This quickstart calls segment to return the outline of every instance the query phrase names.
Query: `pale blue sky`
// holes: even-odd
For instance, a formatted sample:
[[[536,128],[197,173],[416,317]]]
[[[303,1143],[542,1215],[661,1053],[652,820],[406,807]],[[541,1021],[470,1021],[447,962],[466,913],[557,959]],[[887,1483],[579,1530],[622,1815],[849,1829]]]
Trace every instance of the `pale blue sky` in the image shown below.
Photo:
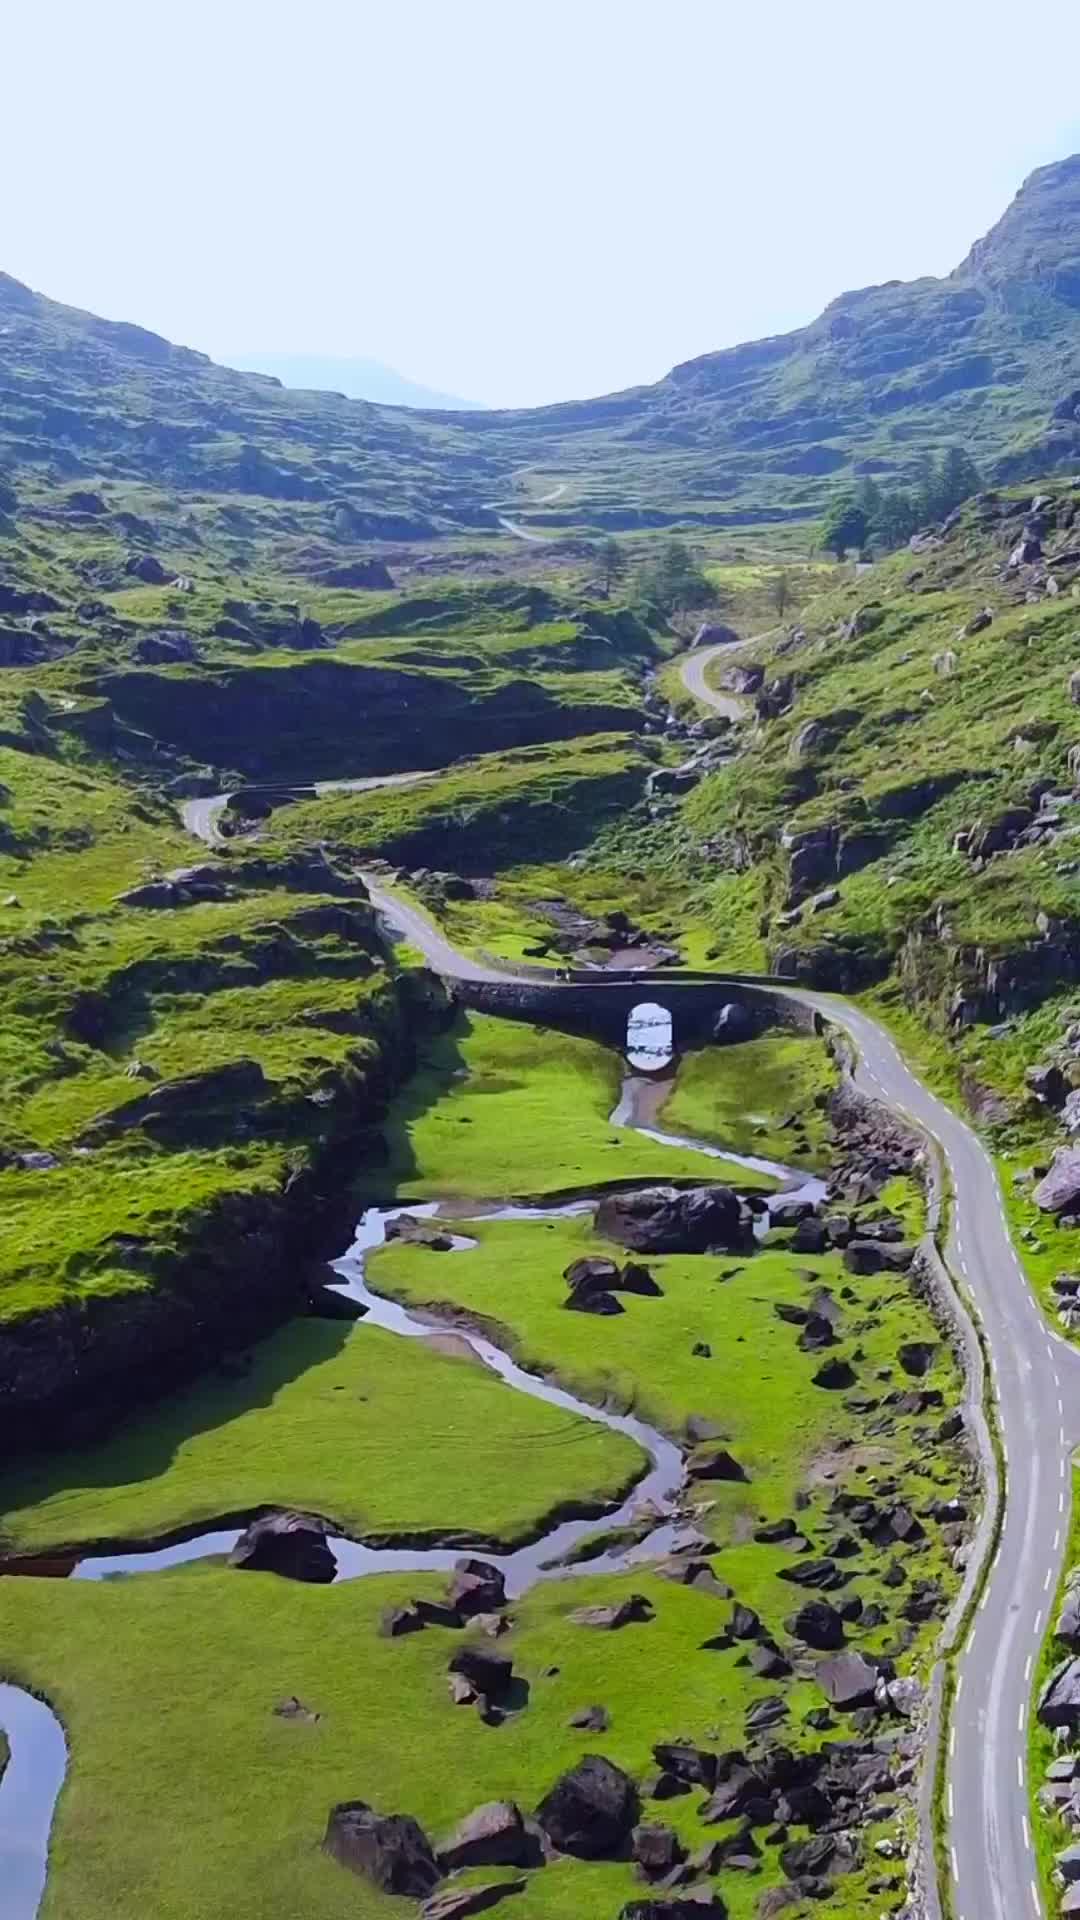
[[[837,291],[887,278],[947,271],[1003,209],[1026,171],[1080,147],[1080,10],[1073,0],[1045,0],[1029,17],[1004,0],[865,1],[547,0],[181,0],[9,0],[3,25],[5,191],[0,209],[0,267],[59,299],[149,326],[228,360],[259,349],[377,357],[423,382],[493,404],[529,404],[654,379],[681,358],[807,322]]]

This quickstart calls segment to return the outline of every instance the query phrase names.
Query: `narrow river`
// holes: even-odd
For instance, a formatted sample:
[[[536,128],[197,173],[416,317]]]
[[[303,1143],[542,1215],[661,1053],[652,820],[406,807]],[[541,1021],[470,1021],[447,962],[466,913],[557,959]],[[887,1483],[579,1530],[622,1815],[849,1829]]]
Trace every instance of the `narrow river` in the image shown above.
[[[632,1438],[649,1464],[620,1507],[605,1514],[564,1520],[509,1555],[473,1548],[502,1570],[510,1597],[520,1596],[539,1579],[623,1570],[636,1561],[655,1559],[679,1545],[679,1505],[685,1482],[684,1458],[677,1443],[635,1416],[591,1404],[519,1366],[506,1352],[476,1332],[453,1327],[455,1342],[512,1388]],[[0,1885],[4,1890],[3,1920],[35,1920],[44,1889],[52,1814],[66,1771],[67,1748],[61,1725],[46,1704],[16,1686],[0,1685],[0,1726],[8,1735],[12,1756],[0,1784]],[[438,1201],[386,1210],[372,1207],[365,1212],[350,1248],[334,1265],[340,1289],[367,1309],[357,1329],[374,1324],[405,1338],[432,1338],[434,1322],[371,1290],[366,1273],[367,1255],[385,1241],[387,1224],[400,1214],[431,1217],[439,1213]],[[774,1176],[783,1186],[782,1198],[821,1199],[825,1184],[776,1163],[730,1152],[711,1144],[662,1132],[649,1125],[672,1084],[628,1075],[610,1123],[631,1127],[659,1145],[684,1147]],[[77,1558],[70,1565],[71,1578],[96,1580],[166,1569],[186,1562],[229,1554],[243,1531],[235,1526],[199,1532],[188,1539]],[[329,1535],[340,1581],[378,1573],[451,1571],[464,1548],[376,1548],[340,1535]],[[591,1534],[641,1522],[643,1515],[656,1522],[637,1544],[566,1565],[565,1558]],[[520,1206],[476,1211],[476,1217],[536,1219],[593,1210],[595,1194],[554,1207]],[[453,1236],[456,1251],[476,1244],[464,1235]],[[768,1228],[767,1211],[758,1230]]]

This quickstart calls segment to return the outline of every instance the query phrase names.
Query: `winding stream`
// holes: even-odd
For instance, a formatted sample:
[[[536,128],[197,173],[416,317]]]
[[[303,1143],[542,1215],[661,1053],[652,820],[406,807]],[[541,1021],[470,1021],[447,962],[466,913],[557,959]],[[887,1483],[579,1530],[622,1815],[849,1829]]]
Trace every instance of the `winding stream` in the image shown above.
[[[540,1579],[625,1570],[630,1564],[669,1553],[679,1542],[678,1501],[686,1480],[683,1456],[676,1443],[636,1416],[591,1404],[518,1365],[507,1353],[478,1333],[453,1326],[455,1341],[511,1388],[632,1438],[648,1459],[647,1469],[615,1512],[564,1520],[512,1553],[498,1554],[474,1547],[503,1572],[509,1598],[520,1596]],[[35,1920],[45,1884],[51,1819],[66,1769],[67,1744],[60,1723],[44,1703],[16,1686],[0,1684],[0,1727],[8,1734],[12,1757],[0,1783],[0,1886],[4,1887],[4,1920]],[[365,1307],[364,1321],[407,1338],[431,1338],[436,1323],[371,1290],[366,1277],[367,1255],[386,1241],[386,1225],[402,1214],[432,1218],[439,1213],[439,1202],[365,1211],[350,1249],[334,1264],[339,1290]],[[736,1154],[701,1141],[669,1134],[642,1123],[654,1115],[669,1086],[630,1075],[625,1081],[610,1123],[633,1128],[658,1144],[687,1148],[773,1176],[784,1183],[783,1197],[818,1201],[824,1194],[824,1183],[767,1160]],[[241,1527],[203,1531],[185,1540],[59,1561],[56,1569],[78,1579],[98,1580],[167,1569],[186,1562],[227,1555],[241,1536]],[[373,1547],[341,1535],[328,1535],[341,1581],[379,1573],[450,1571],[466,1548]],[[590,1535],[653,1518],[655,1523],[638,1543],[566,1565],[564,1559]],[[477,1218],[538,1220],[593,1210],[595,1195],[552,1206],[508,1206],[492,1210],[474,1209]],[[476,1244],[462,1235],[452,1236],[455,1251]]]

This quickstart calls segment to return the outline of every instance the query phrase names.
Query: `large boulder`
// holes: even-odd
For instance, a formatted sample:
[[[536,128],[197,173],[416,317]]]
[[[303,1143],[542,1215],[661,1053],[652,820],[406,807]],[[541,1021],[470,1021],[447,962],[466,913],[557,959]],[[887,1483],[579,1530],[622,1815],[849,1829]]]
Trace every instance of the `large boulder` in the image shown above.
[[[786,1622],[787,1630],[813,1649],[825,1652],[841,1651],[845,1643],[845,1631],[843,1618],[833,1606],[824,1600],[811,1600]]]
[[[536,1844],[526,1827],[519,1807],[512,1801],[495,1801],[478,1807],[462,1821],[450,1840],[439,1849],[439,1860],[445,1871],[484,1866],[525,1866],[535,1858]]]
[[[683,1849],[676,1833],[670,1826],[644,1824],[634,1828],[632,1837],[631,1852],[642,1876],[650,1880],[660,1879],[671,1872],[683,1858]]]
[[[506,1605],[505,1579],[501,1571],[489,1562],[472,1557],[461,1559],[456,1563],[447,1596],[449,1606],[462,1618],[498,1611]]]
[[[450,1673],[462,1676],[477,1693],[490,1700],[498,1701],[504,1698],[509,1689],[513,1676],[512,1658],[491,1648],[470,1644],[459,1648],[451,1657],[447,1667]]]
[[[640,1252],[661,1253],[674,1252],[697,1253],[716,1248],[730,1252],[752,1246],[752,1229],[744,1217],[739,1198],[729,1187],[717,1186],[682,1190],[664,1186],[608,1195],[601,1201],[594,1220],[599,1234]]]
[[[1071,1213],[1080,1209],[1080,1147],[1062,1147],[1055,1152],[1049,1171],[1034,1188],[1033,1195],[1036,1204],[1041,1210],[1054,1214]]]
[[[325,1584],[334,1581],[338,1565],[327,1540],[325,1525],[317,1518],[290,1511],[275,1511],[252,1522],[240,1537],[229,1556],[228,1565],[245,1570],[268,1571],[296,1580]]]
[[[715,1447],[707,1443],[693,1450],[688,1460],[687,1469],[689,1477],[694,1480],[717,1481],[745,1483],[750,1479],[745,1469],[727,1449]]]
[[[331,1810],[322,1849],[342,1865],[367,1878],[383,1892],[424,1900],[435,1888],[441,1876],[431,1846],[419,1824],[408,1815],[380,1816],[362,1801],[340,1803]]]
[[[1044,1725],[1051,1728],[1064,1727],[1075,1733],[1080,1730],[1080,1658],[1070,1658],[1059,1665],[1048,1679],[1039,1700],[1038,1717]]]
[[[629,1776],[602,1755],[588,1755],[559,1778],[537,1808],[538,1822],[557,1851],[583,1858],[603,1858],[620,1853],[638,1820],[640,1808],[637,1790]]]
[[[843,1710],[850,1710],[873,1703],[878,1677],[878,1669],[859,1652],[846,1652],[818,1663],[816,1677],[830,1704]]]
[[[1055,1629],[1055,1636],[1072,1646],[1080,1648],[1080,1584],[1070,1582]]]
[[[567,1305],[585,1309],[596,1299],[620,1291],[658,1297],[662,1290],[645,1266],[638,1262],[627,1262],[622,1269],[612,1259],[599,1256],[583,1256],[571,1263],[563,1272],[570,1289],[570,1296]]]

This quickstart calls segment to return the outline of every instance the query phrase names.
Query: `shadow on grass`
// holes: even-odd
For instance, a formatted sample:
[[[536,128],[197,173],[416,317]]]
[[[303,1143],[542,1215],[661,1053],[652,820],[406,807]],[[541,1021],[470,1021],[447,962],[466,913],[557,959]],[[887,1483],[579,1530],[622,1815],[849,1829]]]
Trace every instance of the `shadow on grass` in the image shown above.
[[[74,1482],[83,1490],[126,1486],[152,1480],[169,1469],[185,1444],[195,1436],[225,1427],[249,1412],[269,1406],[279,1393],[305,1372],[336,1357],[353,1330],[353,1323],[312,1317],[290,1321],[252,1349],[248,1369],[240,1375],[212,1373],[153,1408],[127,1418],[103,1442],[80,1450],[76,1460],[70,1452],[32,1457],[19,1471],[6,1473],[0,1483],[0,1512],[7,1513],[48,1501],[70,1491]],[[187,1532],[202,1531],[205,1522]]]
[[[442,1099],[458,1079],[470,1073],[460,1046],[473,1029],[468,1013],[459,1013],[452,1025],[443,1032],[427,1039],[418,1051],[416,1070],[393,1098],[382,1129],[386,1152],[382,1165],[362,1168],[353,1186],[359,1210],[374,1203],[388,1204],[395,1200],[421,1172],[412,1144],[412,1126]]]

